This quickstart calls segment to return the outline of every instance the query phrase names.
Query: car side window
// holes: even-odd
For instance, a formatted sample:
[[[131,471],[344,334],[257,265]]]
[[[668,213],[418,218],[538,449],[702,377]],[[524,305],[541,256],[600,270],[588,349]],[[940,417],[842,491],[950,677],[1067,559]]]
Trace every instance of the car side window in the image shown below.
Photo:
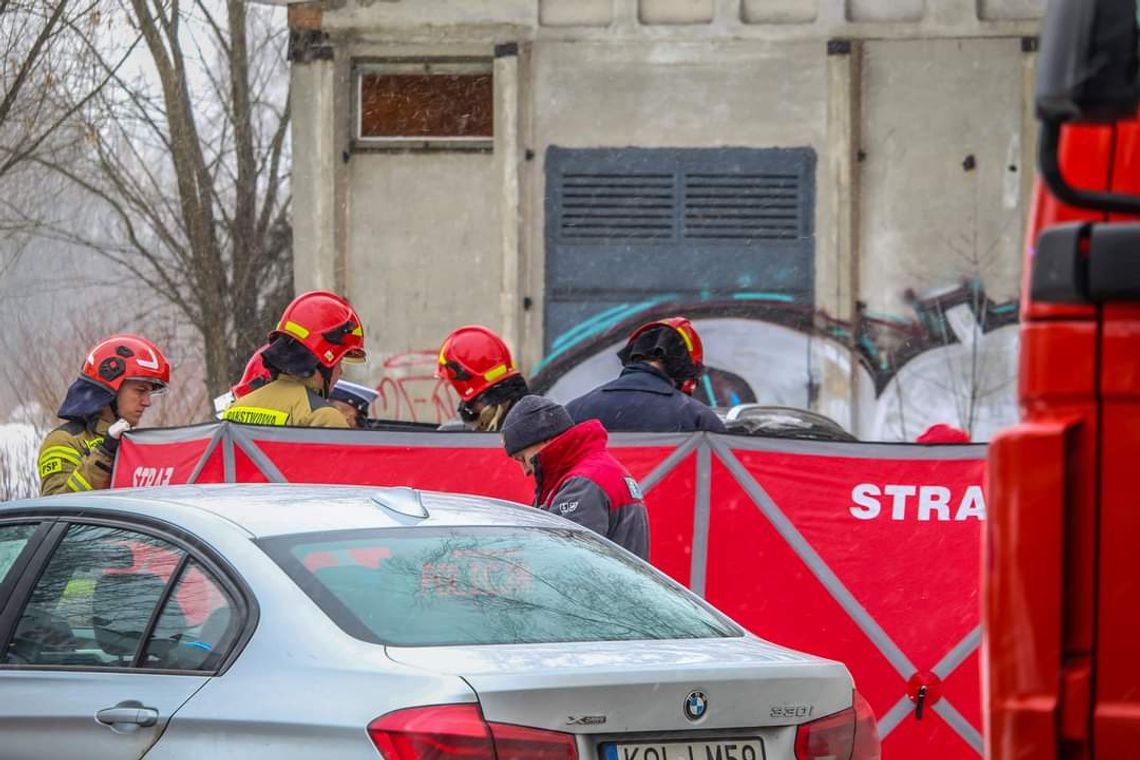
[[[4,583],[10,570],[39,525],[35,524],[22,524],[0,525],[0,584]]]
[[[130,667],[142,644],[145,631],[167,585],[186,552],[172,544],[141,533],[108,526],[74,524],[69,527],[33,589],[2,659],[5,664],[99,667]]]
[[[159,617],[140,664],[147,668],[212,671],[217,669],[236,633],[238,622],[235,605],[219,583],[196,561],[189,561],[181,574]]]

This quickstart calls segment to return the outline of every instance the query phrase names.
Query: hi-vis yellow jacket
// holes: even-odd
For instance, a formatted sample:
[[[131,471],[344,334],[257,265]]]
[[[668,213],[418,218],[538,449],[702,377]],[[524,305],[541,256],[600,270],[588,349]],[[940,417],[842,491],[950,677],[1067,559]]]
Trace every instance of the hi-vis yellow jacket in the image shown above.
[[[247,394],[223,412],[223,419],[246,424],[311,427],[348,428],[347,423],[343,415],[315,390],[323,380],[317,373],[312,378],[301,378],[281,373],[277,379]]]
[[[40,495],[48,495],[87,491],[108,488],[111,477],[114,458],[100,445],[111,422],[99,418],[93,430],[81,422],[69,422],[51,431],[46,437],[41,446],[37,463],[40,480]]]

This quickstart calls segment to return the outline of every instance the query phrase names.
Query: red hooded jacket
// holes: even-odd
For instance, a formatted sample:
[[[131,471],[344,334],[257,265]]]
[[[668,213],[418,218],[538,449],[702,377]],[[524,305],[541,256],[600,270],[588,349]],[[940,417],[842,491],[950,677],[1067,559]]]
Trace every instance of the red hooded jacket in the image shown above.
[[[607,449],[608,433],[598,420],[589,420],[573,427],[550,441],[536,456],[537,506],[590,528],[642,558],[647,560],[649,551],[649,534],[647,513],[638,484],[626,469]]]

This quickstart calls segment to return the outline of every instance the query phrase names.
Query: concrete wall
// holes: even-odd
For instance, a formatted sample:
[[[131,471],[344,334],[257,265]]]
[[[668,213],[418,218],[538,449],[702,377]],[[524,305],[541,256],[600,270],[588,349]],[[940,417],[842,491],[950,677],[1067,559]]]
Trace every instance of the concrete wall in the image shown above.
[[[504,263],[498,249],[499,196],[487,189],[495,186],[494,163],[490,154],[446,153],[427,162],[418,154],[358,153],[350,160],[348,190],[352,202],[348,209],[345,294],[361,309],[367,335],[376,337],[370,342],[386,353],[390,347],[430,347],[441,341],[440,320],[446,318],[457,325],[488,319],[488,310],[495,308]]]
[[[860,282],[874,285],[863,290],[864,299],[873,311],[899,314],[906,309],[905,291],[935,288],[967,275],[984,279],[988,296],[1003,301],[1017,298],[1021,260],[1017,254],[1022,234],[1022,175],[1033,169],[1022,165],[1022,141],[1028,130],[1022,115],[1021,47],[1019,39],[999,39],[870,41],[864,45],[862,126]]]
[[[627,324],[607,324],[555,362],[543,354],[545,152],[547,147],[806,147],[816,151],[814,302],[746,312],[742,317],[802,335],[788,366],[804,364],[800,391],[749,381],[757,399],[810,404],[866,437],[912,437],[900,371],[926,351],[967,344],[1015,321],[1022,230],[1031,182],[1031,89],[1037,0],[388,0],[307,5],[318,52],[294,63],[295,247],[298,289],[333,286],[347,293],[363,313],[375,361],[355,377],[382,387],[381,413],[430,420],[445,414],[452,400],[430,376],[438,343],[454,325],[477,321],[501,331],[543,386],[572,375],[577,386],[559,385],[560,395],[586,389],[610,370],[589,371]],[[494,59],[496,127],[491,151],[364,151],[353,143],[353,63],[369,60],[426,60],[451,57]],[[984,433],[1014,418],[1015,340],[1001,339],[991,349],[954,354],[968,378],[986,377],[986,389],[951,387],[939,414]],[[754,378],[755,345],[768,327],[728,331],[740,345],[716,348],[731,375]],[[708,304],[681,304],[675,309],[698,312]]]

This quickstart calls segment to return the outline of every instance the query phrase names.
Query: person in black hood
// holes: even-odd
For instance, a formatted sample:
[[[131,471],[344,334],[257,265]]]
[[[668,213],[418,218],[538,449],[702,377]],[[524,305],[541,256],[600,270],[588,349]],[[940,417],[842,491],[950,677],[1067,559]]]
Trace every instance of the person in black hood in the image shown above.
[[[687,318],[672,317],[643,324],[630,337],[626,346],[618,353],[624,367],[619,377],[568,403],[565,408],[576,423],[597,418],[609,432],[680,432],[702,430],[725,432],[725,425],[712,410],[690,396],[704,373],[703,348],[699,336]]]

